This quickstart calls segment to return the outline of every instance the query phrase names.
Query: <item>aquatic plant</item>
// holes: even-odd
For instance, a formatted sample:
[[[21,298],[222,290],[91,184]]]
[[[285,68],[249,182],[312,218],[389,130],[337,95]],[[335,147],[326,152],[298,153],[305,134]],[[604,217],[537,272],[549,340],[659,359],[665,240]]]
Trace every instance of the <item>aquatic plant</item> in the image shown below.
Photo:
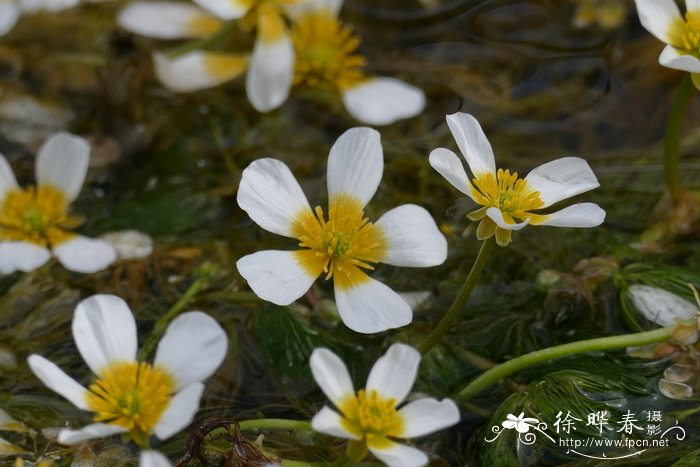
[[[405,267],[432,267],[443,263],[447,253],[447,243],[430,215],[424,208],[411,204],[402,205],[387,212],[374,223],[365,217],[364,208],[378,188],[383,172],[383,152],[378,131],[368,128],[354,128],[341,135],[331,149],[328,159],[327,185],[330,204],[326,215],[320,205],[312,210],[301,188],[289,169],[282,161],[268,158],[254,161],[243,172],[237,196],[238,204],[259,226],[271,232],[298,240],[302,250],[292,251],[266,250],[242,257],[236,263],[238,270],[259,297],[279,305],[288,305],[303,295],[320,275],[333,280],[338,312],[345,325],[356,332],[373,333],[407,325],[412,319],[411,307],[397,293],[382,283],[369,277],[363,270],[372,270],[378,262]]]
[[[36,187],[20,188],[6,159],[0,154],[0,272],[6,274],[18,270],[27,272],[36,269],[48,261],[53,253],[66,269],[83,273],[92,273],[107,267],[116,260],[116,252],[110,244],[102,240],[91,239],[71,232],[83,222],[69,213],[69,204],[78,197],[87,172],[90,152],[90,146],[83,138],[65,133],[58,133],[50,137],[39,150],[36,163]]]
[[[332,351],[322,348],[314,350],[309,363],[315,380],[339,412],[324,406],[314,417],[311,423],[314,430],[348,440],[347,453],[349,461],[357,463],[365,457],[368,450],[376,457],[391,467],[421,466],[428,464],[428,457],[423,452],[415,448],[397,443],[393,440],[423,436],[456,424],[460,418],[459,410],[454,402],[448,399],[440,401],[430,398],[416,399],[398,409],[408,395],[415,381],[421,355],[412,347],[402,344],[394,344],[387,351],[385,355],[378,359],[370,371],[365,388],[356,393],[346,366]]]
[[[169,465],[161,454],[150,450],[150,436],[166,439],[190,424],[199,407],[199,402],[204,388],[203,381],[214,373],[225,357],[228,345],[227,337],[216,321],[203,313],[195,311],[182,314],[171,322],[158,346],[153,365],[137,359],[137,333],[135,319],[125,302],[118,297],[109,295],[95,295],[80,302],[76,308],[72,324],[73,338],[80,354],[97,379],[86,389],[49,360],[35,354],[28,357],[28,364],[35,375],[48,387],[64,397],[81,410],[93,412],[95,422],[77,430],[63,428],[58,434],[58,443],[73,445],[92,439],[120,434],[125,434],[144,450],[141,454],[141,465]]]

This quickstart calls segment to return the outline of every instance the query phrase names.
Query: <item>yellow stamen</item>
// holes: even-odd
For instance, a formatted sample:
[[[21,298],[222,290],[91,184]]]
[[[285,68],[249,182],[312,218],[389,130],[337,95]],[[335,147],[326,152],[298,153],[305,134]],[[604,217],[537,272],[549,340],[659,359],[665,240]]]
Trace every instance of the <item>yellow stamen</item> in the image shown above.
[[[317,276],[323,272],[326,279],[333,278],[336,286],[345,289],[350,288],[368,280],[361,269],[374,269],[371,264],[380,261],[386,253],[387,243],[383,233],[364,216],[361,201],[349,196],[337,196],[331,199],[327,222],[320,206],[315,208],[315,215],[309,211],[305,211],[296,216],[293,227],[293,236],[300,240],[300,246],[308,249],[296,252],[297,258],[309,275]]]
[[[362,69],[366,64],[365,58],[357,53],[361,38],[353,34],[352,30],[341,23],[328,11],[320,10],[308,13],[299,18],[295,23],[291,34],[296,53],[294,84],[304,83],[311,87],[319,87],[342,91],[356,85],[366,79]]]
[[[24,241],[47,247],[56,245],[70,238],[73,235],[65,230],[75,228],[80,224],[80,220],[68,214],[68,202],[62,191],[53,187],[44,185],[37,187],[30,187],[25,190],[13,189],[6,193],[0,209],[0,241]]]
[[[689,54],[700,56],[700,12],[696,11],[688,11],[685,15],[685,21],[679,20],[673,23],[668,34],[670,40],[670,44],[679,49]]]
[[[86,397],[88,407],[95,413],[94,421],[120,426],[128,429],[132,440],[141,446],[148,440],[153,428],[158,422],[170,403],[175,387],[173,379],[166,371],[143,362],[119,362],[111,365],[101,372],[99,379],[89,386],[89,391]]]
[[[365,390],[359,390],[356,397],[349,397],[340,403],[339,409],[344,416],[341,423],[345,429],[363,439],[369,447],[380,448],[388,446],[391,442],[388,438],[393,437],[400,437],[406,424],[396,408],[396,400],[392,398],[383,398],[374,390],[367,394]]]
[[[186,26],[188,35],[192,37],[206,37],[218,31],[223,25],[222,20],[206,15],[192,17]]]
[[[473,179],[473,184],[471,192],[476,202],[482,206],[468,215],[469,219],[474,221],[481,220],[477,232],[477,237],[482,240],[496,234],[497,243],[501,246],[509,245],[511,238],[511,232],[497,227],[493,221],[486,216],[486,209],[492,207],[500,210],[506,223],[511,224],[528,220],[534,224],[545,219],[545,216],[530,212],[542,208],[545,204],[540,198],[540,192],[534,190],[525,179],[519,179],[516,171],[511,174],[508,170],[498,169],[496,177],[491,173],[484,173]]]

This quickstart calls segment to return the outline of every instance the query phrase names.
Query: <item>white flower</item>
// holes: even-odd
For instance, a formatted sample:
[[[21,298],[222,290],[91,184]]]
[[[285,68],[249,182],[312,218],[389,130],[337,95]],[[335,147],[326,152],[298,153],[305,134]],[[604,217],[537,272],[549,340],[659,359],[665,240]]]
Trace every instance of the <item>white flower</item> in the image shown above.
[[[635,0],[641,23],[649,32],[667,45],[662,52],[659,58],[659,63],[664,66],[690,72],[694,74],[700,73],[700,0],[685,0],[686,10],[685,19],[681,14],[674,0]]]
[[[527,433],[531,425],[540,422],[534,418],[524,418],[524,412],[517,416],[517,417],[511,414],[507,414],[507,420],[502,422],[502,426],[507,429],[515,429],[520,433]]]
[[[105,241],[111,245],[116,251],[118,259],[123,260],[140,259],[148,257],[153,251],[153,238],[146,234],[135,230],[125,230],[121,231],[110,232],[102,235],[100,239]]]
[[[294,20],[291,34],[296,53],[294,83],[316,88],[328,89],[341,95],[346,109],[355,118],[370,125],[387,125],[399,120],[416,116],[425,108],[425,96],[422,90],[395,78],[366,76],[363,70],[366,61],[357,51],[361,39],[339,20],[338,14],[342,5],[342,0],[313,0],[290,10]]]
[[[84,139],[67,133],[59,132],[50,137],[39,151],[36,164],[36,187],[31,186],[24,190],[20,188],[6,159],[0,154],[0,273],[8,274],[17,270],[30,271],[42,266],[53,253],[66,268],[80,273],[92,273],[105,268],[116,260],[116,252],[108,243],[78,235],[69,231],[80,225],[80,220],[69,214],[69,205],[78,195],[85,179],[89,160],[90,146]]]
[[[250,58],[242,55],[217,52],[194,51],[173,59],[160,54],[154,56],[156,72],[160,81],[175,92],[187,92],[212,87],[237,77],[247,68],[246,89],[248,98],[252,106],[260,112],[267,112],[279,106],[287,99],[292,83],[294,64],[294,52],[284,18],[292,4],[302,3],[307,0],[195,0],[202,8],[183,2],[135,2],[125,8],[118,16],[118,23],[126,29],[141,35],[163,39],[172,39],[206,37],[223,27],[225,21],[239,19],[253,23],[257,30],[257,37]]]
[[[278,160],[268,158],[255,161],[244,170],[237,197],[238,205],[261,227],[271,232],[298,240],[302,250],[294,251],[267,250],[243,257],[237,263],[238,270],[259,297],[279,305],[288,305],[303,295],[319,275],[333,280],[338,311],[344,323],[357,332],[372,333],[402,326],[412,322],[411,308],[396,292],[365,274],[362,269],[373,269],[372,263],[380,262],[397,266],[427,267],[441,264],[446,259],[447,244],[429,213],[419,206],[407,204],[388,211],[374,225],[364,215],[364,207],[377,190],[383,171],[383,154],[378,131],[368,128],[353,128],[344,133],[332,147],[328,161],[327,185],[329,196],[329,208],[326,216],[320,206],[312,210],[301,188],[286,165]]]
[[[429,459],[422,451],[406,445],[395,443],[395,438],[403,439],[423,436],[456,424],[460,418],[459,410],[455,403],[448,399],[440,401],[430,398],[424,398],[413,401],[398,409],[413,387],[420,361],[420,355],[413,347],[395,343],[373,366],[364,389],[356,393],[346,366],[334,353],[325,348],[315,349],[310,358],[310,365],[314,379],[338,411],[325,407],[312,418],[312,426],[316,431],[349,440],[348,451],[352,462],[358,462],[368,450],[376,457],[391,467],[409,467],[426,465]]]
[[[481,220],[477,229],[477,239],[487,239],[495,234],[497,243],[502,247],[510,244],[512,231],[519,230],[529,224],[584,228],[599,226],[603,221],[606,213],[598,205],[591,203],[575,204],[558,211],[546,214],[538,212],[558,202],[598,187],[599,183],[586,161],[576,157],[561,158],[535,168],[524,179],[518,178],[518,174],[501,169],[496,170],[494,155],[490,144],[476,119],[467,113],[455,113],[446,117],[449,128],[472,173],[471,183],[458,156],[450,150],[443,148],[433,150],[429,158],[431,166],[456,188],[483,207],[469,214],[471,221]]]
[[[645,318],[662,326],[670,326],[676,324],[678,321],[690,319],[699,312],[698,305],[690,302],[673,293],[663,289],[639,284],[630,286],[627,290],[627,293],[637,310],[643,314]]]
[[[74,341],[82,357],[96,377],[95,381],[86,389],[50,361],[38,355],[32,355],[27,359],[31,370],[46,386],[61,395],[80,409],[94,413],[94,423],[77,430],[64,429],[59,432],[58,443],[71,445],[91,439],[126,433],[140,446],[146,446],[151,435],[166,439],[190,424],[197,410],[204,387],[201,381],[212,375],[223,361],[227,348],[226,334],[214,319],[199,311],[184,313],[171,322],[158,345],[153,364],[137,361],[137,331],[134,317],[125,302],[118,297],[110,295],[95,295],[80,302],[76,308],[72,326]],[[168,465],[161,454],[145,451],[142,455],[142,465]]]

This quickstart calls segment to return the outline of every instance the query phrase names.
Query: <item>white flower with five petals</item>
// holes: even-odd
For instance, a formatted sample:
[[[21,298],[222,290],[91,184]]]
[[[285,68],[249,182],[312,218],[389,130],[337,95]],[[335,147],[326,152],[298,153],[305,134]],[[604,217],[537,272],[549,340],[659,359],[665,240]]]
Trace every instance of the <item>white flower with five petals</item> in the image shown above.
[[[184,313],[171,322],[157,347],[154,364],[137,361],[137,331],[134,317],[125,302],[118,297],[110,295],[95,295],[80,302],[76,308],[72,326],[74,341],[82,357],[97,379],[86,389],[49,360],[35,354],[28,358],[29,367],[47,387],[64,397],[80,409],[94,413],[94,423],[77,430],[63,428],[58,435],[58,443],[70,445],[96,438],[127,433],[138,446],[146,446],[151,435],[166,439],[190,424],[197,410],[204,387],[202,381],[212,375],[224,360],[227,348],[226,334],[213,318],[199,311]],[[141,466],[162,466],[170,464],[160,453],[147,450],[141,453]]]
[[[367,450],[390,467],[416,467],[428,464],[428,458],[421,450],[394,441],[400,439],[420,437],[454,425],[460,420],[459,410],[455,403],[448,399],[440,401],[430,398],[417,399],[399,408],[413,388],[421,356],[414,348],[403,344],[393,344],[371,369],[365,388],[356,393],[348,371],[341,359],[328,349],[315,349],[310,358],[310,366],[315,380],[338,411],[325,407],[312,418],[312,426],[316,431],[349,440],[348,451],[351,462],[359,462]]]
[[[495,160],[492,148],[476,119],[467,113],[457,113],[446,116],[448,125],[472,174],[471,182],[458,156],[449,149],[439,148],[432,151],[429,158],[431,166],[456,188],[482,207],[468,215],[469,219],[480,222],[476,234],[482,240],[495,235],[497,243],[501,246],[507,246],[511,240],[511,233],[528,225],[543,225],[584,228],[599,226],[605,218],[605,211],[593,203],[579,203],[551,213],[541,211],[563,200],[598,187],[597,179],[586,161],[576,157],[560,158],[535,168],[524,178],[519,178],[517,173],[501,169],[496,170]]]
[[[118,15],[118,23],[126,29],[141,35],[162,39],[177,39],[206,37],[224,27],[224,22],[238,19],[250,22],[257,28],[257,36],[250,59],[243,55],[219,52],[195,51],[171,59],[162,54],[154,54],[156,73],[161,82],[173,91],[186,92],[212,87],[237,77],[247,68],[246,87],[248,99],[253,107],[260,112],[267,112],[279,106],[287,99],[292,83],[295,54],[284,19],[291,6],[303,3],[307,0],[194,0],[202,8],[183,2],[161,2],[147,1],[131,3]]]
[[[258,252],[241,258],[237,263],[238,270],[259,297],[279,305],[288,305],[303,295],[320,275],[333,280],[338,311],[344,323],[356,332],[373,333],[406,325],[412,321],[411,307],[393,290],[364,273],[362,269],[373,269],[372,264],[380,262],[397,266],[428,267],[441,264],[446,259],[447,243],[429,213],[419,206],[407,204],[388,211],[373,224],[364,216],[364,207],[377,190],[383,171],[383,154],[379,132],[369,128],[353,128],[344,133],[332,147],[328,161],[327,185],[329,196],[329,208],[326,216],[320,206],[312,210],[301,188],[284,162],[268,158],[255,161],[244,170],[237,197],[239,206],[261,227],[271,232],[298,240],[303,249],[296,251],[271,250]]]
[[[521,412],[517,417],[511,414],[508,414],[505,421],[502,422],[502,426],[507,429],[515,429],[520,433],[527,433],[532,425],[539,423],[539,419],[524,417],[524,412]]]
[[[91,239],[71,232],[81,221],[69,214],[69,205],[79,194],[88,169],[90,146],[84,139],[67,133],[59,132],[50,137],[39,151],[36,164],[36,187],[20,188],[6,159],[0,154],[0,273],[10,273],[18,270],[27,272],[40,267],[54,254],[67,269],[83,273],[92,273],[105,268],[116,260],[116,252],[107,242]]]
[[[700,0],[685,0],[686,10],[685,16],[681,15],[679,8],[674,0],[635,0],[641,23],[649,32],[667,45],[659,57],[659,63],[664,66],[675,69],[692,72],[694,81],[698,80],[695,75],[700,73]]]

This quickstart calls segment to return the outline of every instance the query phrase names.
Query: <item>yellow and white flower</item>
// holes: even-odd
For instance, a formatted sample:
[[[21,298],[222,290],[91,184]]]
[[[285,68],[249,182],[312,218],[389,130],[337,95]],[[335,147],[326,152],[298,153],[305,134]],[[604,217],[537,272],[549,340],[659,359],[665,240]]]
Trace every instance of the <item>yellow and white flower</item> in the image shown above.
[[[105,268],[116,260],[116,252],[107,242],[86,238],[70,231],[82,222],[69,214],[69,204],[78,196],[84,181],[88,167],[90,146],[84,139],[67,133],[59,132],[50,137],[39,150],[36,165],[36,187],[31,186],[23,190],[18,185],[15,177],[6,159],[0,154],[0,273],[10,273],[17,270],[30,271],[42,266],[54,254],[67,269],[83,273],[91,273]]]
[[[659,63],[664,66],[675,69],[691,72],[695,81],[695,74],[700,73],[700,0],[685,0],[686,10],[685,16],[681,15],[680,11],[674,0],[635,0],[641,23],[649,32],[667,45],[662,52],[659,58]]]
[[[329,196],[329,208],[326,215],[320,205],[312,210],[301,188],[284,162],[269,158],[257,160],[244,169],[237,197],[239,206],[261,227],[271,232],[298,240],[301,251],[267,250],[243,257],[237,263],[238,270],[259,297],[279,305],[288,305],[303,295],[321,273],[327,279],[333,279],[337,308],[343,322],[357,332],[372,333],[402,326],[412,322],[411,308],[398,294],[382,283],[371,278],[363,270],[373,270],[373,264],[380,262],[397,266],[427,267],[441,264],[446,259],[447,244],[429,213],[419,206],[407,204],[388,211],[373,224],[364,216],[364,207],[377,190],[383,171],[383,154],[379,132],[369,128],[353,128],[342,134],[331,149],[328,161],[327,184]]]
[[[460,419],[459,409],[454,402],[448,399],[440,401],[430,398],[417,399],[398,409],[414,386],[421,355],[412,347],[402,344],[394,344],[374,365],[369,375],[365,388],[356,393],[346,366],[337,355],[325,348],[315,349],[310,358],[310,366],[315,380],[338,411],[325,407],[312,418],[312,427],[317,431],[349,440],[348,451],[351,462],[358,462],[368,450],[376,457],[391,467],[416,467],[428,464],[428,458],[423,452],[415,448],[395,442],[395,440],[423,436],[456,424]]]
[[[135,2],[125,8],[118,16],[118,23],[126,29],[141,35],[162,39],[173,39],[207,37],[223,27],[225,21],[238,19],[257,28],[257,36],[250,59],[245,55],[217,52],[193,51],[172,60],[161,54],[154,54],[156,74],[164,85],[176,92],[187,92],[212,87],[237,77],[247,68],[246,85],[247,96],[253,107],[260,112],[267,112],[279,106],[287,99],[292,83],[294,64],[294,51],[285,21],[289,8],[307,0],[195,0],[202,8],[183,2]]]
[[[294,19],[291,34],[296,53],[294,85],[304,84],[311,87],[328,89],[341,95],[346,109],[355,118],[370,125],[387,125],[399,120],[416,116],[425,108],[425,96],[421,89],[394,78],[366,76],[364,69],[367,60],[357,52],[361,39],[341,22],[338,16],[343,0],[312,0],[291,10]]]
[[[80,409],[94,413],[94,422],[80,429],[62,429],[58,435],[58,443],[69,445],[80,443],[87,440],[119,434],[127,434],[138,446],[147,446],[152,433],[160,439],[166,439],[190,424],[197,410],[204,387],[202,381],[212,375],[223,361],[227,350],[227,338],[222,328],[210,316],[198,311],[184,313],[171,322],[157,347],[154,364],[137,361],[137,330],[134,318],[126,303],[118,297],[110,295],[95,295],[80,302],[76,308],[72,326],[74,341],[82,357],[97,378],[87,389],[63,372],[58,366],[38,355],[31,355],[28,359],[29,366],[36,376],[49,388],[62,396]],[[161,454],[151,451],[143,451],[140,465],[160,466],[170,464]]]
[[[469,220],[480,221],[476,234],[481,241],[494,235],[499,246],[506,246],[510,243],[512,231],[519,230],[529,224],[585,228],[599,226],[604,220],[606,212],[594,203],[578,203],[552,213],[545,213],[541,211],[563,200],[598,187],[597,178],[585,160],[575,157],[561,158],[535,168],[524,178],[519,178],[516,172],[496,168],[492,147],[476,119],[467,113],[455,113],[446,117],[449,128],[472,173],[471,183],[458,156],[449,149],[439,148],[432,151],[429,158],[431,166],[456,188],[482,207],[469,214]]]

